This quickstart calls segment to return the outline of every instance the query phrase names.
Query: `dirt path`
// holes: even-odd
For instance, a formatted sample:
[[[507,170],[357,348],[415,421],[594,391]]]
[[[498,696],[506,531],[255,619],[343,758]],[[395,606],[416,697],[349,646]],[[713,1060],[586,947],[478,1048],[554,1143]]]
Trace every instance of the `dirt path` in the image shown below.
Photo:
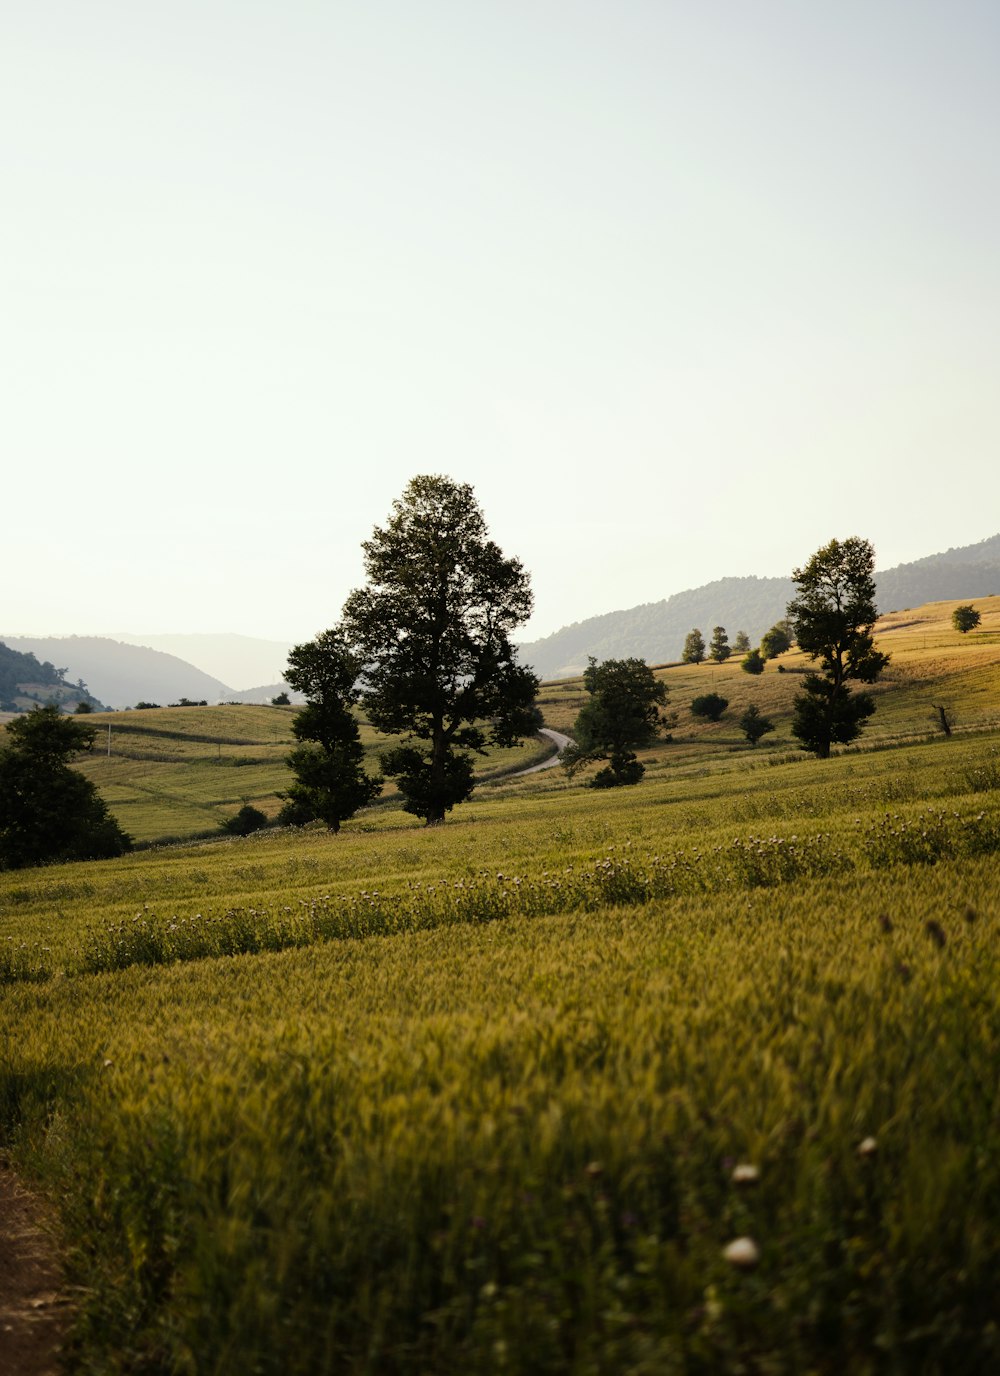
[[[517,772],[509,777],[519,777],[537,772],[553,767],[559,763],[562,752],[570,742],[571,738],[550,728],[540,728],[539,733],[552,741],[556,748],[554,754],[538,764]]]
[[[4,1163],[0,1161],[0,1371],[6,1376],[56,1376],[60,1370],[59,1357],[69,1322],[69,1310],[58,1256],[44,1224],[44,1209]]]

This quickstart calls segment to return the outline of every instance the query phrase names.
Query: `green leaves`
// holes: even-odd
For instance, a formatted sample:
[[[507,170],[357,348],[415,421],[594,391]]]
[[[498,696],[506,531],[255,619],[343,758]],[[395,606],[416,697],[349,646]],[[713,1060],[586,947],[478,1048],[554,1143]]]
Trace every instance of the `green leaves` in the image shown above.
[[[0,868],[19,868],[54,860],[87,859],[119,855],[130,847],[130,839],[115,822],[93,784],[66,763],[74,755],[91,749],[97,731],[62,713],[57,706],[46,706],[14,720],[7,728],[8,748],[0,754]]]
[[[635,757],[634,750],[652,744],[660,733],[661,725],[660,707],[666,703],[666,689],[643,659],[606,660],[600,666],[592,656],[582,679],[589,696],[573,726],[574,745],[563,754],[564,765],[572,776],[584,763],[607,758],[611,763],[590,782],[593,787],[602,788],[638,783],[645,770]]]
[[[833,540],[814,555],[805,567],[792,573],[800,593],[786,609],[801,651],[820,662],[823,676],[809,675],[796,702],[793,732],[800,740],[803,748],[826,759],[833,743],[848,743],[860,734],[862,723],[876,708],[869,693],[852,698],[847,682],[852,679],[872,684],[889,662],[889,656],[875,649],[872,632],[876,617],[873,548],[869,542],[854,536],[844,541]]]
[[[535,729],[532,710],[539,681],[530,669],[518,665],[509,634],[531,614],[532,598],[528,577],[518,559],[508,559],[488,536],[485,521],[471,487],[442,476],[422,475],[411,480],[386,525],[363,544],[368,585],[349,594],[340,627],[361,668],[365,707],[374,728],[387,734],[405,734],[427,745],[388,753],[382,766],[398,779],[408,810],[434,823],[472,792],[472,766],[461,750],[482,751],[488,740],[508,746]]]

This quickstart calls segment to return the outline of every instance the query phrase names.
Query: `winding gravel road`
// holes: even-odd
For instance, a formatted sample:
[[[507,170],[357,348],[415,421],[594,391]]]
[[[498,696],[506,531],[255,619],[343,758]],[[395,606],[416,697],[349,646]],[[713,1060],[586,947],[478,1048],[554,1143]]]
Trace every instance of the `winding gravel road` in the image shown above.
[[[556,747],[555,753],[540,763],[520,771],[510,777],[519,777],[535,773],[552,767],[559,763],[562,753],[571,742],[571,738],[564,734],[548,728],[540,728],[539,733],[552,741]]]

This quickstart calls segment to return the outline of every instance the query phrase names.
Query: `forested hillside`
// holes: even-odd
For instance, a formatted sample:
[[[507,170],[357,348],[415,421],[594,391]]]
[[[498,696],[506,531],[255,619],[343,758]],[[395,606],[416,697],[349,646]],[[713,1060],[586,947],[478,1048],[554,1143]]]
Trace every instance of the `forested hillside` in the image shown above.
[[[783,613],[795,590],[791,578],[727,577],[658,601],[597,616],[569,625],[545,638],[519,647],[522,658],[545,679],[556,679],[582,672],[590,655],[598,658],[638,656],[654,664],[679,660],[686,634],[695,626],[709,634],[713,626],[723,625],[731,635],[744,630],[754,643]],[[949,599],[987,596],[1000,591],[1000,534],[973,545],[933,555],[876,574],[878,607],[882,613]]]
[[[82,680],[76,685],[67,682],[64,669],[58,668],[48,661],[39,661],[34,653],[17,651],[0,641],[0,711],[10,712],[24,710],[36,702],[56,701],[61,703],[83,701],[98,709],[102,706],[89,692]]]

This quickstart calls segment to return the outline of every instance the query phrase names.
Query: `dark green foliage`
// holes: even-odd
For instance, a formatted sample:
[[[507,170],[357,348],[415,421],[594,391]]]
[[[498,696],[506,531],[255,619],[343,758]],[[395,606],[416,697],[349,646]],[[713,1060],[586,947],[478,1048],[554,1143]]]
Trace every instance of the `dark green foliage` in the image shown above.
[[[713,662],[722,663],[731,656],[732,650],[728,642],[728,636],[723,626],[715,626],[713,631],[708,653]]]
[[[981,614],[973,608],[972,604],[965,604],[955,608],[952,615],[952,625],[954,629],[964,634],[978,627],[981,621]]]
[[[268,826],[268,818],[261,810],[250,804],[244,804],[235,815],[222,824],[222,830],[229,834],[239,836],[247,836]]]
[[[751,648],[749,636],[742,630],[736,634],[732,644],[732,649],[735,654],[745,655]]]
[[[751,649],[741,662],[741,669],[745,672],[752,675],[758,675],[764,672],[765,662],[758,649]]]
[[[295,647],[290,654],[285,677],[290,686],[306,695],[306,705],[293,720],[292,731],[300,743],[286,758],[296,777],[285,796],[289,800],[278,819],[283,822],[301,824],[309,820],[321,820],[334,832],[361,807],[371,803],[381,792],[383,779],[368,777],[363,768],[364,751],[353,706],[359,696],[357,684],[360,665],[339,630],[326,630],[313,641]]]
[[[846,685],[835,686],[830,679],[817,674],[810,674],[803,680],[803,691],[795,699],[791,732],[801,743],[801,748],[815,754],[820,758],[828,758],[832,744],[849,744],[859,735],[864,721],[875,712],[875,702],[872,694],[865,692],[852,693]]]
[[[739,726],[748,742],[754,747],[762,736],[775,730],[774,722],[762,715],[759,708],[752,703],[745,710],[739,719]]]
[[[847,744],[860,734],[864,720],[875,711],[872,694],[850,694],[849,680],[872,684],[889,661],[889,656],[875,649],[872,631],[876,617],[873,549],[869,542],[854,536],[842,542],[834,540],[815,554],[804,568],[795,570],[792,576],[800,593],[788,606],[788,616],[801,651],[820,662],[821,673],[808,675],[796,700],[792,732],[800,741],[803,749],[827,759],[833,744]]]
[[[535,730],[533,710],[539,680],[531,670],[518,665],[510,634],[531,615],[532,599],[528,577],[518,559],[506,558],[491,538],[471,487],[442,476],[424,475],[411,480],[385,526],[363,545],[368,586],[353,592],[345,604],[341,628],[363,667],[366,712],[375,729],[388,734],[408,734],[409,741],[382,757],[382,767],[397,779],[406,809],[430,823],[442,822],[447,811],[470,796],[473,785],[472,764],[466,752],[483,753],[488,743],[509,746]]]
[[[161,705],[157,703],[146,701],[140,701],[135,704],[135,710],[145,710],[158,709]]]
[[[728,705],[729,700],[714,692],[696,697],[691,704],[691,711],[696,716],[702,717],[714,722],[718,721],[721,717]]]
[[[651,745],[659,736],[663,723],[660,709],[666,702],[666,689],[643,659],[607,660],[599,666],[592,657],[582,679],[590,697],[576,718],[573,729],[573,743],[563,754],[564,766],[571,777],[583,764],[606,758],[610,763],[591,780],[591,787],[603,788],[639,783],[645,769],[635,758],[634,750]]]
[[[76,715],[85,715],[93,712],[93,708],[90,702],[85,700],[81,700],[76,705],[74,711]]]
[[[290,705],[290,699],[288,693],[284,691],[282,691],[270,700],[272,705]]]
[[[7,726],[5,748],[0,753],[0,868],[16,868],[53,861],[105,858],[121,854],[130,847],[130,838],[123,832],[90,781],[66,763],[74,755],[91,750],[97,730],[62,714],[56,705],[37,708]]]
[[[762,638],[760,645],[760,652],[764,660],[776,658],[789,650],[794,642],[794,634],[790,623],[787,619],[783,619],[770,628]]]
[[[35,684],[56,686],[62,684],[64,671],[57,669],[49,661],[39,662],[33,653],[23,653],[12,649],[0,641],[0,697],[11,699],[19,693],[21,684]]]
[[[192,700],[183,696],[177,701],[169,704],[170,707],[187,707],[208,706],[207,700]],[[151,706],[155,704],[145,704]]]
[[[700,663],[704,661],[706,650],[705,641],[699,629],[695,628],[687,635],[682,653],[682,662],[687,663]]]

